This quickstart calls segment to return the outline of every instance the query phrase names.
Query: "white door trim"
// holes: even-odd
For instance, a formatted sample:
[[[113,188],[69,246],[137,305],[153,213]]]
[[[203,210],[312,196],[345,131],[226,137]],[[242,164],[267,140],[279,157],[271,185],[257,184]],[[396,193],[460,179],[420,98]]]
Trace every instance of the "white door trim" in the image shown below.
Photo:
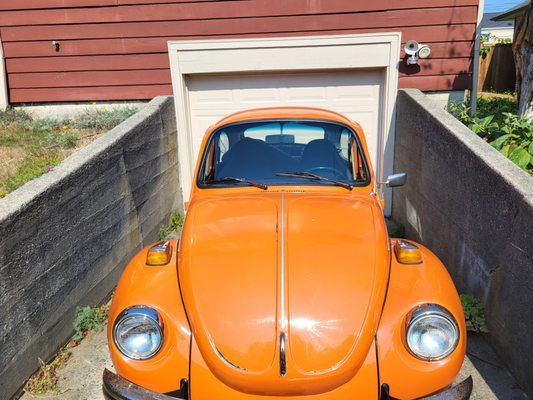
[[[392,172],[394,148],[395,106],[398,84],[398,70],[397,66],[400,55],[401,33],[382,33],[347,35],[296,37],[240,39],[170,41],[168,44],[177,122],[181,185],[184,199],[189,198],[194,170],[194,154],[192,154],[192,133],[190,129],[189,109],[186,76],[193,74],[213,74],[243,72],[250,73],[284,71],[299,71],[352,70],[374,68],[381,68],[385,75],[380,117],[379,136],[380,157],[378,163],[374,166],[378,173],[377,178],[381,181]],[[390,192],[386,192],[386,214],[390,214]]]

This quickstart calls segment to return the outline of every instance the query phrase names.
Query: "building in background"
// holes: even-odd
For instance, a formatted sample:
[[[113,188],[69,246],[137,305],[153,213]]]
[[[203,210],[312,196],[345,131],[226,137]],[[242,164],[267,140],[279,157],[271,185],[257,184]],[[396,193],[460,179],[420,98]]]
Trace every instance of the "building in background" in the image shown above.
[[[68,2],[55,0],[0,0],[0,34],[5,67],[5,91],[10,104],[32,103],[137,100],[146,100],[158,95],[172,95],[171,77],[167,45],[168,41],[184,39],[202,39],[330,35],[387,32],[402,32],[402,42],[412,39],[429,44],[432,52],[430,58],[420,63],[420,69],[408,68],[404,63],[400,63],[399,87],[412,87],[427,91],[461,91],[471,87],[473,51],[479,0],[428,0],[355,2],[350,0],[295,0],[288,2],[265,0],[188,1],[170,0],[77,0]]]
[[[482,20],[480,24],[481,29],[482,41],[486,43],[492,44],[510,41],[512,41],[514,33],[514,20],[501,20],[495,21],[492,19],[502,13],[485,13]]]
[[[512,23],[516,28],[519,24],[521,19],[524,15],[527,9],[531,5],[531,0],[527,0],[506,11],[502,13],[497,13],[492,17],[492,21],[497,24],[504,23]],[[513,39],[514,37],[514,28],[513,30]]]

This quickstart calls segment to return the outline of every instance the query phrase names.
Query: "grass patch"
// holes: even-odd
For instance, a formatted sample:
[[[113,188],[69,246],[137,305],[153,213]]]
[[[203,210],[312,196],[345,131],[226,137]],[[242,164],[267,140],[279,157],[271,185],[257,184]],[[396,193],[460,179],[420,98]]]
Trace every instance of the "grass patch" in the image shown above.
[[[159,236],[160,240],[166,240],[177,237],[181,231],[183,224],[184,220],[184,216],[176,209],[171,215],[167,226],[162,226],[159,231]]]
[[[62,350],[50,363],[46,364],[39,358],[40,368],[26,383],[23,390],[33,395],[42,395],[51,393],[58,394],[59,390],[58,382],[59,378],[57,374],[57,370],[64,365],[71,355],[69,351]]]
[[[108,317],[109,311],[109,304],[105,304],[97,307],[78,307],[74,320],[73,325],[75,333],[72,339],[78,341],[87,335],[89,331],[100,331],[104,327]]]
[[[137,112],[137,108],[129,107],[110,110],[98,107],[91,107],[75,118],[66,118],[58,119],[52,118],[32,119],[26,112],[11,108],[0,112],[0,155],[3,159],[7,159],[10,165],[0,169],[0,198],[15,190],[27,182],[51,170],[77,149],[86,145],[98,136],[117,125]]]

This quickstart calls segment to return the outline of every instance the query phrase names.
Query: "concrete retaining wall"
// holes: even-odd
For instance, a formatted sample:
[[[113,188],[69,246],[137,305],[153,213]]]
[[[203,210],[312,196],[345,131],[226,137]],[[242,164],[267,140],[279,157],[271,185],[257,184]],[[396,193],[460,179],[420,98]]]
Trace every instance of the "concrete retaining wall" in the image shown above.
[[[398,97],[395,160],[395,171],[409,173],[406,187],[394,189],[393,206],[393,219],[406,227],[408,237],[418,240],[433,250],[448,267],[460,293],[470,293],[481,297],[486,304],[490,341],[524,389],[533,395],[533,279],[533,178],[513,164],[420,92],[413,89],[400,92]]]
[[[157,239],[160,226],[166,223],[172,209],[180,204],[178,172],[176,129],[173,98],[169,97],[157,97],[137,114],[64,161],[53,171],[29,183],[0,201],[0,309],[3,313],[0,328],[0,398],[9,399],[38,366],[37,357],[47,360],[71,335],[73,318],[77,306],[97,304],[106,298],[115,285],[124,266],[139,249]]]

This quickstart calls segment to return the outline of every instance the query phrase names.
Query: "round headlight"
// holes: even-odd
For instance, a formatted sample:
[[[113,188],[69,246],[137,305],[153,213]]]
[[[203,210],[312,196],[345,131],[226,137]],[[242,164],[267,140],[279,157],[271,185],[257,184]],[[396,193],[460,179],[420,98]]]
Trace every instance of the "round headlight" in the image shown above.
[[[113,330],[113,336],[114,342],[121,353],[130,358],[138,360],[144,360],[153,357],[161,348],[163,341],[163,328],[162,321],[158,313],[153,309],[146,307],[137,306],[126,309],[122,312],[116,320]]]
[[[427,304],[417,308],[411,312],[407,320],[407,327],[406,340],[408,348],[412,354],[418,358],[425,360],[439,360],[447,356],[453,352],[457,346],[459,338],[459,330],[456,322],[452,315],[443,307],[433,304]]]

